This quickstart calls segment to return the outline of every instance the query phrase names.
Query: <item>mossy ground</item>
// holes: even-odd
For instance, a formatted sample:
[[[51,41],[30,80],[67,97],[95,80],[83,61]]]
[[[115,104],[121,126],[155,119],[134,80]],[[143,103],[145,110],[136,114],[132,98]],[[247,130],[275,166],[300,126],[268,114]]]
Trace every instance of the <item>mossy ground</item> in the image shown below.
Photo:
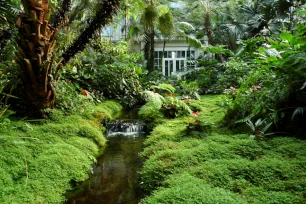
[[[224,110],[218,106],[218,96],[205,96],[199,101],[193,101],[190,106],[199,112],[199,118],[203,121],[214,123],[213,131],[206,136],[201,138],[186,134],[186,121],[182,118],[165,121],[154,129],[145,143],[146,147],[141,154],[145,161],[141,173],[145,189],[151,194],[141,202],[151,204],[158,203],[199,203],[203,204],[232,203],[263,203],[267,204],[296,203],[306,203],[306,141],[285,137],[261,140],[251,140],[248,134],[234,134],[225,128],[221,129],[217,123],[224,117]]]
[[[100,120],[109,119],[120,112],[122,108],[118,103],[109,101],[96,106],[88,107],[84,112],[75,115],[65,116],[61,111],[52,111],[50,120],[37,124],[21,121],[12,122],[9,127],[0,129],[0,203],[61,203],[65,200],[64,193],[73,187],[76,183],[87,179],[90,170],[93,163],[100,152],[102,147],[105,146],[106,140],[103,134],[103,128],[100,124]]]

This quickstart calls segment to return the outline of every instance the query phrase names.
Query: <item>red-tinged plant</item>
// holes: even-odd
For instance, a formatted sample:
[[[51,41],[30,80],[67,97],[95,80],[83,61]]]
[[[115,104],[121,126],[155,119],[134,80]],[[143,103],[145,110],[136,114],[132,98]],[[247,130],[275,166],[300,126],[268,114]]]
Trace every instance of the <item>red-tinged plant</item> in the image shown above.
[[[199,113],[197,112],[193,112],[191,117],[186,118],[187,125],[186,128],[187,133],[193,135],[197,135],[204,136],[211,131],[212,125],[211,123],[201,121],[199,118]]]

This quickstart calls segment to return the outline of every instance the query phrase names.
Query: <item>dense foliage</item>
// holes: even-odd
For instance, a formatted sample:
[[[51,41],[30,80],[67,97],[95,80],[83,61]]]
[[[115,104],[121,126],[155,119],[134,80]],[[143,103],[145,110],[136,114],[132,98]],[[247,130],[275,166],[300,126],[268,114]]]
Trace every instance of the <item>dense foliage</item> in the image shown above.
[[[127,107],[131,107],[139,103],[142,99],[140,94],[141,88],[139,80],[142,75],[142,61],[143,63],[142,55],[138,53],[128,53],[128,48],[126,43],[122,42],[116,45],[109,41],[102,41],[96,40],[82,53],[75,58],[73,62],[65,68],[66,72],[64,76],[74,83],[76,83],[82,88],[94,93],[95,97],[106,97],[104,98],[119,100],[121,104]]]

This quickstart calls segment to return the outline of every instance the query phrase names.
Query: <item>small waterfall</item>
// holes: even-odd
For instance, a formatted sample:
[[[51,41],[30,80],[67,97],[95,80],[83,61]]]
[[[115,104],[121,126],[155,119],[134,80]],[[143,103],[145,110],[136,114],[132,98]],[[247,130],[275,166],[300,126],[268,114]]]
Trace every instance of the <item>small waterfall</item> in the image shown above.
[[[137,120],[115,120],[108,123],[106,124],[107,128],[107,137],[119,136],[134,137],[145,134],[145,129],[146,125],[143,121]]]

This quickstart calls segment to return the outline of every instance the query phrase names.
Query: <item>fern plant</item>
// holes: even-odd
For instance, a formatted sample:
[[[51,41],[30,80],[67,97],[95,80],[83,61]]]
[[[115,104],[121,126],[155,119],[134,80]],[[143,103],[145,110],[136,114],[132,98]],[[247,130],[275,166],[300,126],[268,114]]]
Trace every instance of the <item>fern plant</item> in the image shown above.
[[[180,100],[176,97],[173,96],[175,95],[171,95],[166,97],[165,96],[165,101],[162,106],[162,109],[161,109],[164,114],[165,117],[170,118],[174,118],[180,116],[186,115],[190,115],[192,112],[192,110],[190,108],[184,101]]]
[[[172,94],[169,95],[164,97],[158,93],[157,93],[150,91],[144,91],[143,94],[145,98],[147,103],[140,109],[139,114],[141,118],[150,120],[158,117],[163,116],[167,118],[174,118],[178,116],[189,115],[193,112],[190,108],[184,101],[180,100]]]
[[[165,98],[161,95],[157,93],[150,91],[144,91],[143,94],[145,98],[145,100],[149,103],[154,104],[152,105],[158,109],[160,109],[165,101]]]
[[[157,87],[156,85],[149,87],[152,89],[160,93],[165,92],[169,94],[171,94],[175,93],[176,89],[170,84],[159,84]]]

